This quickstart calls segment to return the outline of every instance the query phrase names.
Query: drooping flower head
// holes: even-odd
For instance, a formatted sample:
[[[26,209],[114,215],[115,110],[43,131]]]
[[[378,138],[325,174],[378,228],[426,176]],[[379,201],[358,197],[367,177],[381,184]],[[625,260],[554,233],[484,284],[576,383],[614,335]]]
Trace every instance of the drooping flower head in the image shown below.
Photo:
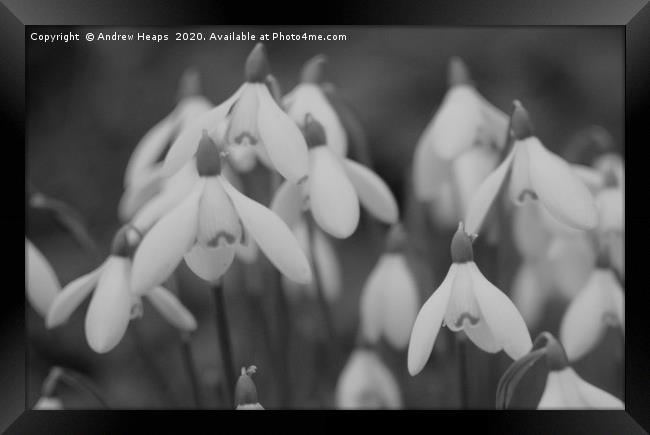
[[[392,373],[381,360],[377,353],[367,348],[359,347],[353,351],[339,378],[336,387],[336,406],[340,409],[398,409],[402,407],[402,400],[399,386]]]
[[[476,236],[466,233],[461,222],[451,242],[452,264],[444,280],[422,307],[416,318],[411,334],[408,352],[408,368],[411,375],[415,375],[422,370],[429,358],[441,326],[445,325],[454,332],[464,331],[471,341],[485,352],[494,353],[503,350],[513,359],[517,359],[529,351],[532,344],[527,327],[522,317],[508,297],[484,277],[474,262],[472,242]]]
[[[303,131],[309,147],[309,179],[301,188],[286,182],[282,184],[276,193],[271,206],[289,225],[293,225],[299,219],[303,209],[308,208],[319,227],[332,236],[338,238],[347,238],[356,230],[359,221],[360,203],[375,217],[385,223],[395,223],[398,218],[398,207],[390,189],[374,172],[360,164],[336,154],[327,144],[326,133],[321,123],[310,114],[306,114],[303,126]]]
[[[240,376],[237,381],[235,389],[235,402],[236,410],[264,410],[263,406],[259,403],[257,389],[252,379],[252,375],[257,371],[257,366],[251,366],[248,368],[242,367]]]
[[[418,309],[419,294],[416,281],[406,259],[405,250],[407,239],[407,235],[402,225],[398,223],[391,228],[387,238],[385,251],[368,277],[362,291],[360,305],[360,312],[361,330],[364,338],[371,343],[376,343],[383,336],[395,349],[404,349],[408,344],[412,328]]]
[[[132,256],[142,236],[131,225],[125,225],[115,235],[109,257],[97,269],[70,282],[55,298],[48,312],[46,323],[47,328],[53,328],[65,323],[73,312],[92,291],[92,296],[85,320],[85,331],[88,344],[96,353],[104,353],[113,349],[121,340],[131,319],[141,317],[143,313],[141,296],[145,296],[167,321],[182,331],[193,331],[196,327],[196,322],[192,314],[180,303],[176,297],[164,288],[156,285],[148,288],[139,294],[135,294],[131,289]]]
[[[167,279],[183,259],[193,272],[206,281],[216,282],[225,272],[232,262],[238,245],[242,243],[245,237],[251,237],[274,265],[291,280],[305,284],[311,281],[311,271],[307,260],[287,225],[276,215],[265,207],[242,194],[228,182],[222,174],[222,159],[224,155],[205,130],[196,151],[193,187],[181,203],[172,209],[154,225],[144,238],[134,256],[132,284],[134,291],[139,294]]]
[[[428,203],[431,215],[438,225],[452,227],[465,216],[470,199],[480,184],[497,165],[500,151],[504,144],[507,130],[507,116],[478,93],[473,84],[466,66],[459,58],[454,58],[450,61],[448,74],[449,88],[442,103],[418,141],[413,160],[413,184],[416,198],[420,201]]]
[[[581,378],[570,365],[563,346],[549,332],[544,332],[536,339],[531,351],[514,362],[505,372],[499,382],[497,389],[497,409],[503,409],[515,407],[513,401],[518,386],[524,377],[538,361],[542,360],[548,372],[544,389],[537,405],[537,409],[623,409],[624,405],[622,401],[609,393],[588,383]]]
[[[514,139],[511,151],[497,169],[487,177],[473,196],[468,211],[466,221],[468,232],[478,232],[487,213],[504,184],[509,198],[515,204],[520,205],[527,200],[538,200],[553,218],[561,223],[574,229],[585,230],[595,228],[598,222],[598,214],[593,197],[586,186],[571,168],[569,164],[559,157],[546,149],[535,135],[527,112],[519,102],[515,100],[511,121],[511,129]]]

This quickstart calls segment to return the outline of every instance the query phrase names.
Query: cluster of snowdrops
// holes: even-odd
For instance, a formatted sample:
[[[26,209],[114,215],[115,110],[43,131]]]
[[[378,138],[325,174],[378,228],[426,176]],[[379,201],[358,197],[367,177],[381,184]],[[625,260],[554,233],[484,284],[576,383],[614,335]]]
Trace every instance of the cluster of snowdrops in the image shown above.
[[[514,362],[503,374],[496,393],[497,408],[507,408],[519,382],[534,362],[543,361],[549,373],[537,408],[624,408],[621,400],[582,379],[571,366],[597,346],[609,326],[624,330],[623,196],[624,163],[620,155],[605,148],[589,166],[570,163],[548,150],[536,135],[529,114],[516,99],[508,115],[487,101],[477,90],[464,64],[458,58],[450,60],[448,91],[415,148],[411,180],[414,198],[428,209],[430,220],[448,230],[452,261],[444,278],[423,305],[405,251],[409,237],[392,191],[370,167],[347,157],[350,131],[324,72],[325,58],[319,55],[304,64],[300,84],[282,96],[262,44],[256,45],[244,65],[244,84],[217,107],[201,96],[196,72],[188,72],[181,80],[181,96],[175,109],[148,132],[134,150],[126,169],[119,214],[124,224],[114,237],[110,256],[97,268],[61,287],[55,272],[41,252],[26,238],[27,298],[49,328],[62,326],[87,297],[91,297],[85,317],[85,333],[90,349],[106,354],[121,342],[131,320],[143,315],[142,298],[146,298],[171,325],[188,334],[198,328],[194,316],[166,286],[182,261],[218,294],[223,278],[235,260],[254,265],[263,255],[276,268],[284,292],[295,286],[310,289],[324,308],[341,290],[341,266],[329,239],[347,239],[358,228],[362,206],[371,218],[389,226],[384,251],[364,285],[360,301],[358,342],[336,384],[337,408],[402,408],[401,388],[372,345],[382,340],[397,350],[408,350],[404,364],[413,377],[426,366],[442,326],[463,335],[488,354],[504,351]],[[495,245],[508,230],[522,259],[511,289],[499,289],[481,273],[481,258],[474,258],[474,241],[480,237]],[[235,379],[227,321],[224,306],[217,314],[223,375],[236,409],[263,409],[253,381],[254,361]],[[557,291],[570,302],[563,317],[558,339],[546,331],[533,340],[528,329],[540,321],[544,299]],[[260,163],[268,170],[272,201],[266,206],[248,197],[243,177]],[[57,381],[83,382],[59,368],[45,381],[37,409],[58,409],[64,406],[55,394]]]

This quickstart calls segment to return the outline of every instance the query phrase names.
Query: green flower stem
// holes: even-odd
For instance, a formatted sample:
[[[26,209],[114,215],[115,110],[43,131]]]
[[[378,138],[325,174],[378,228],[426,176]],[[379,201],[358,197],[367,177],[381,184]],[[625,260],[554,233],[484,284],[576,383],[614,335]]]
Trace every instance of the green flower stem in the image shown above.
[[[218,282],[212,285],[212,292],[214,297],[215,307],[215,316],[218,340],[222,361],[222,365],[224,373],[224,377],[227,384],[225,389],[227,397],[228,409],[232,406],[234,398],[234,391],[237,379],[234,367],[233,356],[229,325],[226,313],[224,290],[223,284],[220,279]]]

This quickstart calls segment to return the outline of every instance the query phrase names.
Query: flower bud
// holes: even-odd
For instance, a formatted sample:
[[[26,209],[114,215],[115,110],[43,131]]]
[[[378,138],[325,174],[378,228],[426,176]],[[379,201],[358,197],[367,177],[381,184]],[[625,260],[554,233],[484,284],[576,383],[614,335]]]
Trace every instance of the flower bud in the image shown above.
[[[547,366],[550,371],[560,371],[569,366],[568,358],[562,344],[551,334],[547,332],[543,332],[538,336],[533,345],[533,349],[545,348]]]
[[[309,148],[313,148],[317,146],[326,145],[326,134],[324,129],[321,123],[317,120],[308,112],[305,116],[305,120],[303,128],[303,134]]]
[[[301,83],[320,84],[325,81],[325,66],[327,63],[327,57],[324,55],[317,55],[312,58],[305,63],[302,69],[301,74]]]
[[[473,85],[472,79],[468,69],[466,65],[461,58],[457,57],[452,57],[449,62],[448,69],[448,84],[450,88],[457,85]]]
[[[464,226],[462,222],[460,222],[457,230],[452,239],[451,246],[451,255],[453,263],[464,263],[473,261],[473,250],[472,243],[475,236],[468,235],[464,230]]]
[[[235,407],[259,404],[258,400],[257,389],[251,377],[251,375],[255,373],[257,368],[253,365],[248,368],[242,367],[240,376],[237,382],[235,390]]]
[[[253,49],[246,60],[245,67],[245,79],[247,82],[258,83],[264,83],[265,79],[270,73],[270,66],[264,44],[258,43]]]
[[[111,249],[111,255],[128,258],[132,257],[142,238],[141,232],[131,224],[126,224],[120,228],[113,238]]]
[[[403,253],[406,247],[408,239],[408,236],[404,227],[400,222],[394,224],[389,231],[386,241],[385,250],[386,253]]]
[[[198,174],[203,177],[218,176],[221,172],[221,156],[218,148],[205,129],[204,128],[196,154],[196,166]]]
[[[522,140],[527,138],[533,136],[533,127],[528,112],[518,100],[513,101],[513,110],[511,116],[511,129],[515,139],[518,140]]]

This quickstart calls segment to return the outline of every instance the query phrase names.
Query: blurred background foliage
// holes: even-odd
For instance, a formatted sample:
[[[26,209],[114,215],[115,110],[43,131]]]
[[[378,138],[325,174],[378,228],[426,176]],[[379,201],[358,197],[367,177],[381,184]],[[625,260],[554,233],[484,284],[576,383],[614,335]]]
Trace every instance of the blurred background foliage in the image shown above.
[[[592,124],[604,126],[623,150],[624,31],[615,27],[481,28],[356,27],[279,29],[281,28],[243,28],[257,34],[282,30],[294,33],[323,31],[348,35],[345,42],[267,42],[273,72],[286,93],[298,82],[301,65],[320,52],[329,57],[329,76],[356,111],[367,131],[374,168],[389,184],[404,210],[406,174],[416,142],[446,92],[447,61],[454,55],[464,58],[482,95],[506,112],[516,97],[529,109],[539,137],[548,148],[561,154],[574,133]],[[106,41],[83,43],[27,44],[27,177],[40,191],[73,205],[82,215],[106,256],[114,232],[118,229],[117,204],[122,193],[123,173],[131,152],[143,134],[175,106],[178,81],[186,67],[195,67],[200,72],[204,95],[215,104],[230,96],[243,81],[243,64],[254,42],[181,41],[149,42]],[[132,323],[122,343],[107,355],[95,355],[86,344],[83,328],[86,302],[63,327],[47,332],[40,317],[29,307],[29,398],[33,405],[50,365],[67,365],[91,377],[115,408],[188,407],[192,405],[188,379],[182,365],[178,333],[145,304],[145,317]],[[313,300],[307,297],[291,298],[291,407],[333,407],[333,387],[356,337],[360,289],[382,250],[366,219],[353,237],[335,243],[343,267],[344,292],[332,309],[346,354],[335,360],[327,358],[323,327]],[[273,295],[264,292],[263,279],[257,290],[243,291],[241,270],[236,267],[227,274],[226,295],[237,366],[256,364],[259,369],[254,378],[264,407],[281,406],[276,378],[264,335],[274,335],[277,322]],[[381,353],[402,387],[405,407],[458,407],[455,360],[443,357],[453,343],[445,329],[426,371],[412,379],[406,369],[406,352],[385,351]],[[210,295],[205,285],[182,265],[180,275],[184,301],[200,323],[192,342],[207,404],[215,406],[221,372]],[[29,236],[50,261],[63,285],[94,268],[97,262],[43,216],[33,212],[29,216]],[[576,369],[588,381],[622,398],[622,349],[614,333]],[[423,258],[415,258],[423,302],[444,276],[431,276]],[[472,407],[494,408],[494,393],[480,378],[471,380],[478,392],[471,402]],[[551,304],[542,328],[556,334],[565,304]],[[72,29],[82,35],[86,32],[161,33],[161,28],[92,28]],[[71,391],[61,390],[66,407],[94,407],[92,399]],[[443,234],[434,247],[443,265],[447,260],[450,234]],[[179,31],[242,31],[238,28],[184,28]],[[42,33],[68,31],[62,28],[39,28]],[[505,355],[489,356],[506,365]],[[147,358],[134,351],[143,345]],[[166,28],[171,40],[176,29]]]

